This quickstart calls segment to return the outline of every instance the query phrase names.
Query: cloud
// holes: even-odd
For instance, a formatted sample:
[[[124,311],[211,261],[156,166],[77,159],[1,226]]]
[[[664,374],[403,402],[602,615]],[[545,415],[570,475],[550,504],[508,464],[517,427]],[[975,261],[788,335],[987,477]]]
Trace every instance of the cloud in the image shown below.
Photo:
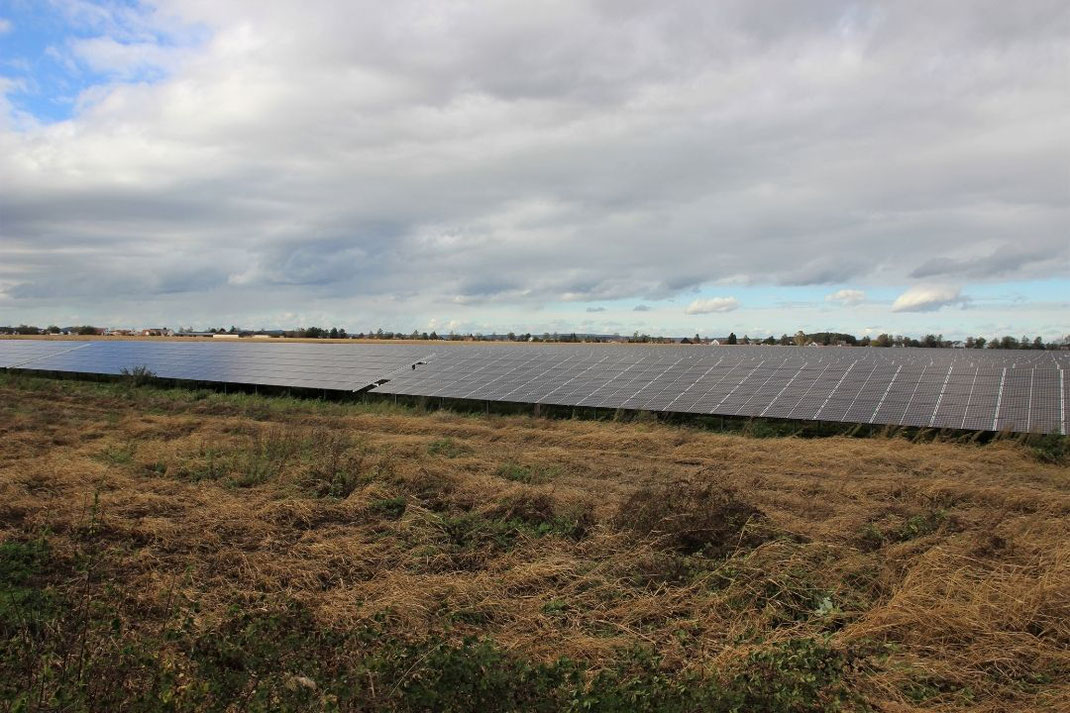
[[[637,312],[644,312],[649,311],[652,309],[650,306],[643,304],[639,304],[634,306],[632,311]]]
[[[848,284],[870,292],[920,279],[955,283],[1065,278],[1070,271],[1065,178],[1067,136],[1065,66],[1070,57],[1070,26],[1065,2],[991,3],[982,14],[961,3],[792,3],[615,3],[581,0],[538,8],[517,0],[492,3],[320,2],[311,7],[258,0],[161,0],[151,3],[56,3],[56,58],[32,57],[26,68],[0,67],[0,281],[8,286],[0,323],[85,303],[103,315],[136,308],[176,321],[216,318],[222,304],[235,323],[306,309],[343,318],[427,322],[445,304],[459,321],[508,327],[561,303],[689,304],[702,290]],[[62,98],[74,113],[57,121],[36,111],[37,101]],[[163,280],[127,277],[166,274],[172,264],[207,272],[206,282],[182,273]],[[118,291],[92,290],[96,274]]]
[[[866,299],[866,294],[863,290],[849,289],[842,289],[825,296],[825,301],[836,303],[846,306],[855,306],[863,303]]]
[[[910,272],[910,277],[921,278],[949,275],[962,276],[982,279],[1012,274],[1033,263],[1043,262],[1051,258],[1049,254],[1008,249],[982,257],[959,259],[944,257],[932,258]]]
[[[607,308],[599,306],[594,307],[588,307],[586,310],[587,313],[596,313],[605,312]]]
[[[701,314],[730,312],[739,308],[740,302],[734,297],[715,297],[708,299],[701,299],[693,301],[686,309],[685,313],[690,315]]]
[[[12,29],[12,25],[11,21],[4,18],[0,18],[0,36],[9,33]]]
[[[856,258],[847,259],[839,257],[835,258],[821,258],[810,261],[801,267],[788,270],[777,280],[780,284],[792,286],[803,286],[842,283],[857,275],[866,273],[867,268],[863,261]]]
[[[962,296],[960,288],[945,286],[917,286],[909,289],[896,298],[892,306],[892,312],[930,312],[938,310],[946,306],[966,303],[969,299]]]

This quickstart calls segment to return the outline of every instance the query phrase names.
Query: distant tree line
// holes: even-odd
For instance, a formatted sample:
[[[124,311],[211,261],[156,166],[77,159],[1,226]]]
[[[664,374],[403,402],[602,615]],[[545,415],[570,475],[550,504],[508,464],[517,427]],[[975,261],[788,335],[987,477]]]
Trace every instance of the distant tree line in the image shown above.
[[[1070,349],[1070,335],[1046,343],[1040,336],[1016,338],[1012,336],[993,337],[971,336],[959,341],[947,339],[941,334],[928,334],[920,338],[883,333],[873,337],[826,331],[807,333],[800,330],[793,335],[758,337],[738,336],[733,332],[726,337],[701,337],[698,333],[691,337],[677,338],[651,335],[637,331],[630,336],[545,332],[541,334],[509,332],[505,334],[461,333],[451,331],[445,336],[433,331],[394,332],[379,328],[353,333],[344,328],[311,326],[288,330],[246,330],[233,325],[228,328],[221,327],[199,332],[190,327],[181,327],[175,334],[222,334],[244,336],[261,335],[275,337],[314,339],[426,340],[579,343],[617,341],[647,344],[663,343],[748,345],[752,344],[808,346],[912,347],[984,349]],[[61,328],[52,324],[44,328],[23,324],[16,326],[0,326],[0,335],[56,335],[60,334],[99,335],[108,332],[105,328],[89,325]]]
[[[53,325],[42,328],[25,324],[21,324],[17,326],[0,326],[0,335],[58,335],[64,333],[82,335],[98,335],[104,333],[105,329],[87,325],[63,328]]]

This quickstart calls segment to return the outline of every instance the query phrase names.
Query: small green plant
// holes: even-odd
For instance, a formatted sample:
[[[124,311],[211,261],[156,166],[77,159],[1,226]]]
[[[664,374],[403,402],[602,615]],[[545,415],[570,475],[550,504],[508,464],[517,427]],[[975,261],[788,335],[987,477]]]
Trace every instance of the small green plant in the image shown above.
[[[29,627],[34,630],[44,625],[46,621],[55,611],[57,603],[55,597],[35,585],[35,581],[39,578],[50,558],[50,549],[46,540],[42,538],[28,541],[14,540],[0,543],[0,638],[5,639],[16,632],[19,627]]]
[[[859,536],[859,544],[864,551],[870,551],[878,549],[887,544],[901,543],[936,533],[952,520],[945,510],[937,509],[915,514],[909,517],[896,527],[883,530],[871,522],[867,523]]]
[[[471,448],[466,445],[459,443],[452,438],[448,438],[436,439],[430,443],[427,450],[430,455],[442,456],[448,458],[455,458],[472,453]]]
[[[398,519],[404,514],[406,507],[406,499],[402,496],[377,500],[372,502],[369,506],[370,511],[388,519]]]
[[[99,453],[98,456],[101,460],[112,465],[127,465],[131,463],[134,457],[135,447],[133,443],[127,443],[122,445],[109,446]]]
[[[848,662],[846,656],[818,640],[807,638],[797,638],[751,653],[743,666],[727,683],[726,697],[738,706],[730,710],[759,710],[771,713],[801,713],[805,711],[836,711],[847,696],[841,678]]]
[[[562,616],[568,611],[569,605],[564,601],[557,599],[553,599],[543,604],[541,610],[543,613],[551,616]]]
[[[539,484],[549,482],[561,474],[560,466],[553,465],[549,466],[541,465],[525,465],[512,462],[500,464],[496,472],[498,476],[510,481],[528,484]]]
[[[894,533],[895,539],[899,541],[906,541],[932,534],[936,532],[948,518],[946,512],[942,510],[935,510],[915,515],[907,519]]]

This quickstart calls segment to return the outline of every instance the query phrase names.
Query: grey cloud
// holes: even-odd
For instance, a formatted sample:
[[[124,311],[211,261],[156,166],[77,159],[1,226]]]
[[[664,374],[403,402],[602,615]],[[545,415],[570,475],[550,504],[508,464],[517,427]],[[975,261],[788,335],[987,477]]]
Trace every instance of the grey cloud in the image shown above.
[[[172,267],[153,274],[146,274],[133,269],[124,269],[120,266],[98,265],[90,269],[75,262],[71,262],[56,267],[52,273],[24,282],[17,282],[5,292],[11,297],[20,300],[48,300],[58,296],[102,300],[113,298],[151,298],[164,295],[184,293],[202,294],[226,285],[227,277],[225,273],[210,266],[190,267]]]
[[[793,286],[824,285],[841,283],[849,281],[868,272],[868,267],[855,257],[837,257],[835,258],[821,258],[811,261],[799,268],[788,272],[779,278],[779,284]]]
[[[1006,248],[982,257],[959,259],[944,257],[930,259],[912,271],[909,276],[916,278],[927,278],[947,275],[982,279],[1012,274],[1029,264],[1041,262],[1053,258],[1052,254],[1020,252],[1012,248]]]
[[[650,311],[651,307],[643,304],[639,304],[632,308],[634,312],[643,312]]]
[[[744,2],[666,4],[578,2],[538,10],[521,2],[437,8],[432,22],[421,3],[316,3],[316,7],[168,0],[154,13],[120,13],[86,20],[102,37],[143,44],[160,35],[162,17],[183,20],[162,35],[184,38],[166,57],[106,55],[109,63],[166,62],[167,76],[154,83],[108,83],[81,97],[82,110],[68,125],[14,129],[9,116],[0,128],[0,274],[14,311],[85,294],[103,265],[118,294],[184,295],[191,308],[213,314],[221,300],[256,315],[281,305],[439,317],[442,303],[471,310],[477,323],[502,304],[520,312],[560,301],[693,299],[704,284],[902,286],[912,276],[987,281],[1063,277],[1070,271],[1065,188],[1067,99],[1061,71],[1070,57],[1070,10],[1062,3],[985,3],[983,12],[956,3]],[[170,280],[126,275],[160,275],[176,262],[211,266],[205,287],[182,275]],[[1028,259],[998,260],[1009,241]],[[984,246],[983,258],[963,256],[962,245]],[[195,47],[193,27],[213,36]]]
[[[596,307],[590,307],[586,308],[586,313],[597,313],[606,311],[605,307],[598,306]]]

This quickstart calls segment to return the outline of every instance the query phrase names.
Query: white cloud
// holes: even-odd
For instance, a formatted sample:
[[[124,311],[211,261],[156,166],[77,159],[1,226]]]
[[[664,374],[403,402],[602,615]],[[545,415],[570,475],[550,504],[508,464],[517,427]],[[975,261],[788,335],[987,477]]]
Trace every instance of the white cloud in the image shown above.
[[[734,297],[714,297],[707,299],[699,299],[692,302],[685,310],[686,314],[693,315],[697,314],[720,313],[730,312],[738,309],[740,305],[739,300]]]
[[[0,35],[6,34],[12,30],[12,23],[8,20],[4,18],[0,18]]]
[[[737,289],[779,285],[853,285],[871,290],[916,278],[957,282],[1064,278],[1070,271],[1065,194],[1068,24],[1030,18],[1070,14],[1064,0],[1043,0],[1044,10],[994,2],[979,14],[963,3],[774,2],[673,3],[531,2],[457,3],[327,1],[299,4],[258,0],[161,0],[151,3],[65,3],[77,17],[77,38],[54,38],[75,70],[91,67],[108,79],[84,91],[70,120],[49,124],[23,120],[22,92],[0,77],[0,280],[9,286],[0,324],[81,304],[109,315],[133,304],[171,322],[213,319],[225,303],[230,321],[309,306],[340,319],[424,322],[445,304],[462,320],[510,327],[558,302],[638,304],[686,303],[712,286],[756,303]],[[788,315],[769,329],[793,327]]]
[[[863,303],[866,299],[866,294],[863,290],[847,289],[842,289],[825,296],[825,301],[836,303],[846,306],[855,306]]]
[[[932,312],[946,306],[965,303],[968,299],[963,297],[959,288],[947,286],[927,286],[921,285],[909,289],[898,297],[893,304],[892,312]]]

